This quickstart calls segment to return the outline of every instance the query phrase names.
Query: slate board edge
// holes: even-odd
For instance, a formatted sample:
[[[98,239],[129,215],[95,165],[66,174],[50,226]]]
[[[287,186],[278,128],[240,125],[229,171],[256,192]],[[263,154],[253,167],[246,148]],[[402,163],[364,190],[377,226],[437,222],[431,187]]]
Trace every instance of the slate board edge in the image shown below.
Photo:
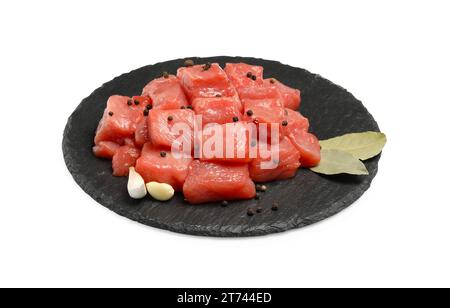
[[[72,124],[72,120],[74,116],[79,110],[84,102],[90,97],[100,91],[109,84],[122,77],[141,69],[163,64],[168,61],[164,61],[133,70],[128,73],[124,73],[105,83],[100,87],[94,91],[80,103],[68,119],[67,124],[64,130],[62,146],[63,154],[66,165],[68,169],[75,181],[82,189],[86,193],[97,202],[118,214],[136,222],[153,227],[182,234],[201,236],[218,237],[248,237],[261,236],[289,231],[293,229],[302,228],[326,219],[342,211],[351,205],[361,197],[371,186],[371,181],[360,187],[356,190],[342,198],[326,210],[319,212],[306,220],[304,218],[299,221],[295,218],[286,223],[282,228],[275,226],[265,226],[261,229],[253,229],[249,231],[244,230],[237,232],[221,230],[214,230],[207,227],[200,227],[181,223],[174,226],[163,224],[135,214],[131,215],[127,212],[114,209],[104,203],[102,198],[86,184],[88,181],[83,180],[84,176],[78,173],[72,165],[72,158],[69,149],[70,140],[67,136]],[[276,61],[257,58],[251,58],[257,60],[267,61],[297,69],[300,69],[314,76],[315,79],[320,79],[340,88],[351,95],[357,101],[367,110],[360,100],[356,99],[351,93],[341,86],[337,85],[318,74],[311,73],[305,69],[295,67]],[[187,57],[169,61],[181,61],[185,59],[197,59],[197,57]],[[371,174],[372,180],[376,175],[378,171],[378,165]],[[379,127],[372,115],[367,111],[376,127]],[[222,56],[228,58],[234,58],[240,60],[245,59],[245,57],[238,57]],[[380,155],[372,159],[378,161],[382,155]],[[209,58],[220,58],[220,56]],[[209,59],[207,57],[202,59]]]

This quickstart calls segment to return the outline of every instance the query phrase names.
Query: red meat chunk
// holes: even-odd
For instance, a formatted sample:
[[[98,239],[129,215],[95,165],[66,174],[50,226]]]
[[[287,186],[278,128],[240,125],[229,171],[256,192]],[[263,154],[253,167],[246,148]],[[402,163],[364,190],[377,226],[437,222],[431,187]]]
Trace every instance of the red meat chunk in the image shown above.
[[[283,108],[283,103],[280,99],[276,98],[274,99],[268,98],[270,99],[243,99],[242,102],[244,105],[244,110],[252,110],[256,107],[275,108]]]
[[[241,100],[246,99],[252,99],[256,100],[261,99],[280,99],[280,97],[278,89],[273,85],[262,84],[264,85],[243,88],[239,88],[238,90],[239,96]]]
[[[114,142],[108,141],[100,141],[97,146],[96,144],[93,148],[94,155],[98,157],[103,158],[112,159],[117,150],[119,149],[120,145]]]
[[[199,204],[227,200],[250,199],[255,197],[256,193],[255,185],[250,178],[247,164],[230,164],[211,162],[201,162],[196,160],[191,163],[187,177],[183,187],[183,192],[187,201],[192,204]]]
[[[282,124],[286,117],[285,109],[281,107],[274,107],[270,108],[257,106],[255,106],[250,109],[245,109],[243,120],[252,123],[256,124],[258,131],[258,138],[262,138],[261,131],[266,132],[269,141],[272,137],[272,129],[278,129],[278,135],[280,139],[283,135],[283,128]],[[264,131],[264,127],[268,128]],[[264,126],[260,124],[266,124]]]
[[[277,90],[284,104],[284,107],[287,108],[294,110],[298,110],[300,106],[301,100],[301,94],[300,90],[291,88],[285,85],[279,81],[275,79],[271,78],[273,79],[266,79],[264,82],[265,85],[269,87],[274,86]]]
[[[141,157],[137,161],[136,166],[136,170],[144,179],[146,183],[154,181],[156,182],[169,184],[177,191],[181,191],[187,175],[189,166],[193,159],[190,157],[175,157],[170,151],[166,151],[147,143],[143,148]]]
[[[219,96],[226,97],[234,97],[237,93],[235,89],[231,84],[227,76],[218,63],[212,63],[208,69],[205,65],[198,65],[190,67],[183,67],[178,69],[177,76],[180,81],[181,85],[188,96],[192,100],[195,98],[204,97],[215,97]]]
[[[137,123],[144,117],[143,111],[145,110],[145,104],[139,103],[139,101],[137,106],[132,99],[128,97],[115,95],[109,98],[106,109],[97,129],[95,140],[95,145],[102,141],[110,141],[123,144],[123,138],[133,138],[136,128]]]
[[[258,143],[258,157],[251,162],[249,166],[250,176],[254,182],[268,182],[276,180],[282,180],[294,177],[300,165],[300,154],[288,138],[284,138],[277,144],[279,145],[273,147],[269,144]]]
[[[140,155],[140,150],[134,147],[127,145],[119,147],[113,157],[112,163],[113,171],[113,176],[127,176],[129,173],[129,168],[135,166],[136,162]]]
[[[289,133],[288,137],[296,148],[297,148],[300,153],[300,162],[303,167],[308,168],[316,166],[320,162],[321,156],[320,150],[321,150],[319,142],[316,136],[303,130],[296,130],[293,132]]]
[[[249,146],[250,134],[248,128],[248,124],[244,122],[237,122],[235,123],[229,123],[221,125],[217,124],[211,124],[204,128],[202,138],[201,155],[200,159],[206,161],[219,161],[248,163],[251,160],[249,154]]]
[[[203,126],[212,123],[223,124],[227,123],[232,122],[235,117],[241,121],[242,115],[240,110],[241,106],[240,102],[233,98],[220,97],[222,98],[198,98],[193,101],[193,107],[196,114],[202,116],[202,120]]]
[[[233,85],[236,89],[252,87],[256,85],[263,85],[263,70],[264,70],[262,66],[256,66],[243,63],[227,63],[225,67],[225,72]]]
[[[297,130],[308,131],[309,127],[309,120],[303,116],[297,111],[296,111],[289,109],[284,110],[286,111],[287,115],[286,120],[288,124],[287,126],[283,128],[284,132],[286,135],[290,133],[294,132]]]
[[[193,147],[193,137],[194,119],[195,113],[191,110],[178,109],[176,110],[151,110],[148,117],[148,128],[151,141],[155,146],[163,147],[169,149],[171,149],[174,142],[177,141],[180,146],[183,145],[187,146],[190,145],[191,150]],[[177,148],[180,150],[188,150],[186,149]]]
[[[136,146],[140,147],[140,148],[146,143],[150,141],[150,137],[149,136],[147,118],[145,117],[137,124],[135,132],[135,142]]]
[[[155,79],[145,86],[143,90],[142,95],[148,96],[153,100],[153,109],[165,109],[163,110],[178,109],[189,104],[183,91],[179,81],[175,75],[171,75],[167,78],[161,77],[162,78]]]

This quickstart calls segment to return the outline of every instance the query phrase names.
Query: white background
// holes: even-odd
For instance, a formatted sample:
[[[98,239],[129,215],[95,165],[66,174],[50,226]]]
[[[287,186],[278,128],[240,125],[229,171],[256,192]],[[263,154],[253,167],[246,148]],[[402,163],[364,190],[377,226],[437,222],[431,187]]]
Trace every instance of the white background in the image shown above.
[[[0,67],[2,147],[0,153],[2,167],[0,213],[0,286],[113,287],[125,286],[172,287],[387,287],[450,286],[450,215],[448,165],[449,141],[449,43],[449,1],[226,1],[14,1],[0,1]],[[170,233],[131,222],[103,208],[83,192],[72,179],[64,164],[61,148],[62,134],[67,118],[80,101],[103,83],[120,74],[145,65],[181,57],[214,55],[240,55],[273,59],[318,73],[347,88],[368,107],[389,139],[372,187],[357,203],[337,216],[305,229],[261,238],[239,239],[201,238]]]

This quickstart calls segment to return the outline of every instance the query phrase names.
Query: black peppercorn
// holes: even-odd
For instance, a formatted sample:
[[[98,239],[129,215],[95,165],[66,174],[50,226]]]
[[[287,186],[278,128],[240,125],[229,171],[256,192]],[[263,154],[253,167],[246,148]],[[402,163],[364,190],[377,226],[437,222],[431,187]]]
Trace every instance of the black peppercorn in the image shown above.
[[[254,214],[255,214],[253,209],[249,208],[248,210],[247,208],[247,215],[250,216],[254,216]]]
[[[145,109],[143,113],[143,114],[146,118],[149,114],[149,110],[147,109]]]
[[[271,211],[277,211],[279,208],[279,204],[277,203],[275,203],[273,204],[271,209],[273,210]]]
[[[161,151],[160,154],[160,156],[164,158],[165,157],[167,156],[167,153],[163,151]]]
[[[210,64],[212,63],[206,63],[203,67],[203,71],[206,71],[210,69],[212,65]]]
[[[248,116],[252,116],[253,115],[253,111],[252,110],[248,110],[247,113]]]
[[[221,206],[224,207],[228,206],[228,201],[224,200],[223,202],[222,200]]]
[[[112,112],[107,113],[110,115],[108,116],[113,116],[115,114]]]
[[[171,121],[173,121],[173,116],[168,116],[167,120],[170,122]]]
[[[282,126],[287,126],[288,125],[288,121],[284,120],[282,123]]]
[[[170,78],[169,77],[169,73],[167,72],[163,72],[163,77],[166,79]]]
[[[237,117],[233,117],[233,122],[238,122],[239,120],[239,118]]]

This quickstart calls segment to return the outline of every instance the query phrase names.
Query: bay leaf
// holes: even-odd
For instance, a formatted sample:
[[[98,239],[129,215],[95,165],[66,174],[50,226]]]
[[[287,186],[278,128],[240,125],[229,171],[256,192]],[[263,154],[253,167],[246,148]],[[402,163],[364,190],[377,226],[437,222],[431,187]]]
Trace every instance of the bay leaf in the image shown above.
[[[344,174],[361,175],[368,175],[369,173],[365,166],[359,159],[355,157],[351,154],[340,150],[332,149],[321,149],[321,160],[318,166],[311,168],[312,171],[323,174],[328,175]]]
[[[357,158],[362,160],[366,160],[375,156],[379,154],[382,150],[387,140],[385,134],[378,132],[367,131],[369,132],[357,133],[352,133],[337,137],[326,140],[320,141],[321,149],[334,149],[343,151],[347,152],[351,154]]]

